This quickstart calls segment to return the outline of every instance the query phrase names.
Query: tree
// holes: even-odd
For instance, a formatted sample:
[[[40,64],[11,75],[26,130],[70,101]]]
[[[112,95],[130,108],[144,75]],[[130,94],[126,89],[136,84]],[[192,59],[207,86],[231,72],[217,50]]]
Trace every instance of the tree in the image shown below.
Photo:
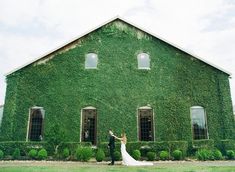
[[[49,145],[53,146],[54,150],[54,154],[57,155],[59,146],[61,146],[65,139],[65,135],[64,131],[62,131],[60,126],[58,124],[54,124],[50,129],[48,134],[47,135],[47,139],[46,139]]]

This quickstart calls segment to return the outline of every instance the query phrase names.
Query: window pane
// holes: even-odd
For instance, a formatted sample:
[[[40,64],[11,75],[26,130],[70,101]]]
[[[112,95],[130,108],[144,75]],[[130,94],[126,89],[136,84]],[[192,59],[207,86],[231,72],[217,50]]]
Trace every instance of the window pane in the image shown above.
[[[196,107],[191,107],[191,114],[192,124],[194,139],[207,139],[207,128],[205,112],[203,107],[195,106]]]
[[[139,137],[140,141],[152,141],[154,137],[153,128],[153,116],[152,109],[139,109]]]
[[[97,134],[96,127],[97,129],[96,123],[97,125],[96,120],[96,116],[97,112],[96,109],[83,109],[83,120],[82,137],[82,141],[86,142],[90,142],[94,145],[96,144],[97,136],[96,132]]]
[[[30,134],[29,139],[32,141],[38,141],[42,140],[42,130],[43,118],[42,111],[39,109],[33,109],[31,114],[30,127]]]
[[[93,53],[90,53],[86,55],[85,66],[86,69],[93,68],[93,69],[97,68],[98,58],[97,54]]]
[[[150,69],[150,60],[149,55],[145,53],[142,53],[137,56],[138,62],[138,68],[141,69]]]

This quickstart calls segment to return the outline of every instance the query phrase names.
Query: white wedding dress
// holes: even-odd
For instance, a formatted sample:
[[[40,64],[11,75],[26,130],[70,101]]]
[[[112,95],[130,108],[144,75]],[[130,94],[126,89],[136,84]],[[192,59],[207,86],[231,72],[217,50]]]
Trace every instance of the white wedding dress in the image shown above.
[[[126,146],[123,142],[122,140],[121,143],[121,149],[122,161],[123,165],[130,166],[146,166],[153,165],[153,163],[149,162],[145,162],[137,161],[129,155],[127,151],[126,150]]]

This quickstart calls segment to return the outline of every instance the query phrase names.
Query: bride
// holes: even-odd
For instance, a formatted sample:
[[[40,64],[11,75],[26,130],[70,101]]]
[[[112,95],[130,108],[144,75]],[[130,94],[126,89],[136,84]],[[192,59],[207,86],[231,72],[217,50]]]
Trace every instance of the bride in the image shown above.
[[[121,138],[116,137],[118,136],[113,135],[115,138],[121,141],[121,149],[122,161],[123,165],[130,166],[146,166],[153,165],[153,163],[149,162],[145,162],[137,161],[129,155],[127,151],[126,152],[126,148],[127,138],[125,133],[122,133],[121,136]]]

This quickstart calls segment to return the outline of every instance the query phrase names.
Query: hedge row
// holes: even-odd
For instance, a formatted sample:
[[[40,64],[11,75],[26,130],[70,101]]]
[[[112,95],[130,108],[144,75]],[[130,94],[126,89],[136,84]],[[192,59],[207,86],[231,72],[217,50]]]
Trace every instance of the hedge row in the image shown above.
[[[146,156],[148,154],[146,153],[152,151],[155,152],[159,152],[165,150],[171,153],[172,152],[177,149],[182,151],[183,155],[186,156],[187,154],[188,146],[188,142],[186,141],[168,141],[163,142],[128,142],[126,146],[127,151],[130,153],[131,153],[135,150],[140,150],[142,156]],[[108,144],[107,142],[103,142],[99,144],[98,147],[104,150],[106,156],[109,156],[109,150],[107,146]],[[120,151],[120,143],[116,143],[116,150],[119,151]]]
[[[54,148],[46,142],[34,142],[16,141],[8,141],[4,142],[0,142],[0,150],[2,150],[3,151],[5,155],[12,155],[16,148],[20,149],[21,152],[20,152],[22,156],[25,156],[31,149],[35,149],[38,150],[42,148],[45,148],[48,152],[49,155],[53,155],[54,151]],[[63,149],[67,148],[74,154],[78,146],[91,146],[91,143],[85,142],[66,142],[62,144],[61,144],[59,148],[59,152],[60,154],[63,150]]]
[[[151,142],[128,142],[126,146],[127,152],[131,153],[135,150],[140,150],[142,156],[146,156],[147,152],[156,152],[167,151],[171,154],[174,150],[178,150],[182,151],[183,157],[190,155],[194,155],[198,150],[203,149],[207,149],[212,150],[216,148],[220,150],[224,156],[227,150],[235,150],[235,140],[221,140],[216,142],[217,144],[214,143],[214,140],[198,140],[190,142],[184,141],[173,141]],[[54,148],[46,142],[36,142],[14,141],[7,141],[5,142],[0,142],[0,148],[4,153],[6,155],[12,155],[16,148],[20,149],[22,156],[26,155],[32,149],[38,150],[44,148],[47,150],[49,155],[53,155],[54,151]],[[75,154],[76,150],[79,146],[91,146],[91,143],[85,142],[64,142],[59,146],[58,151],[59,154],[63,154],[63,151],[66,147],[72,153],[70,154]],[[103,142],[99,144],[96,147],[103,150],[106,156],[109,156],[108,142]],[[120,152],[120,142],[116,142],[116,148],[115,150]]]

